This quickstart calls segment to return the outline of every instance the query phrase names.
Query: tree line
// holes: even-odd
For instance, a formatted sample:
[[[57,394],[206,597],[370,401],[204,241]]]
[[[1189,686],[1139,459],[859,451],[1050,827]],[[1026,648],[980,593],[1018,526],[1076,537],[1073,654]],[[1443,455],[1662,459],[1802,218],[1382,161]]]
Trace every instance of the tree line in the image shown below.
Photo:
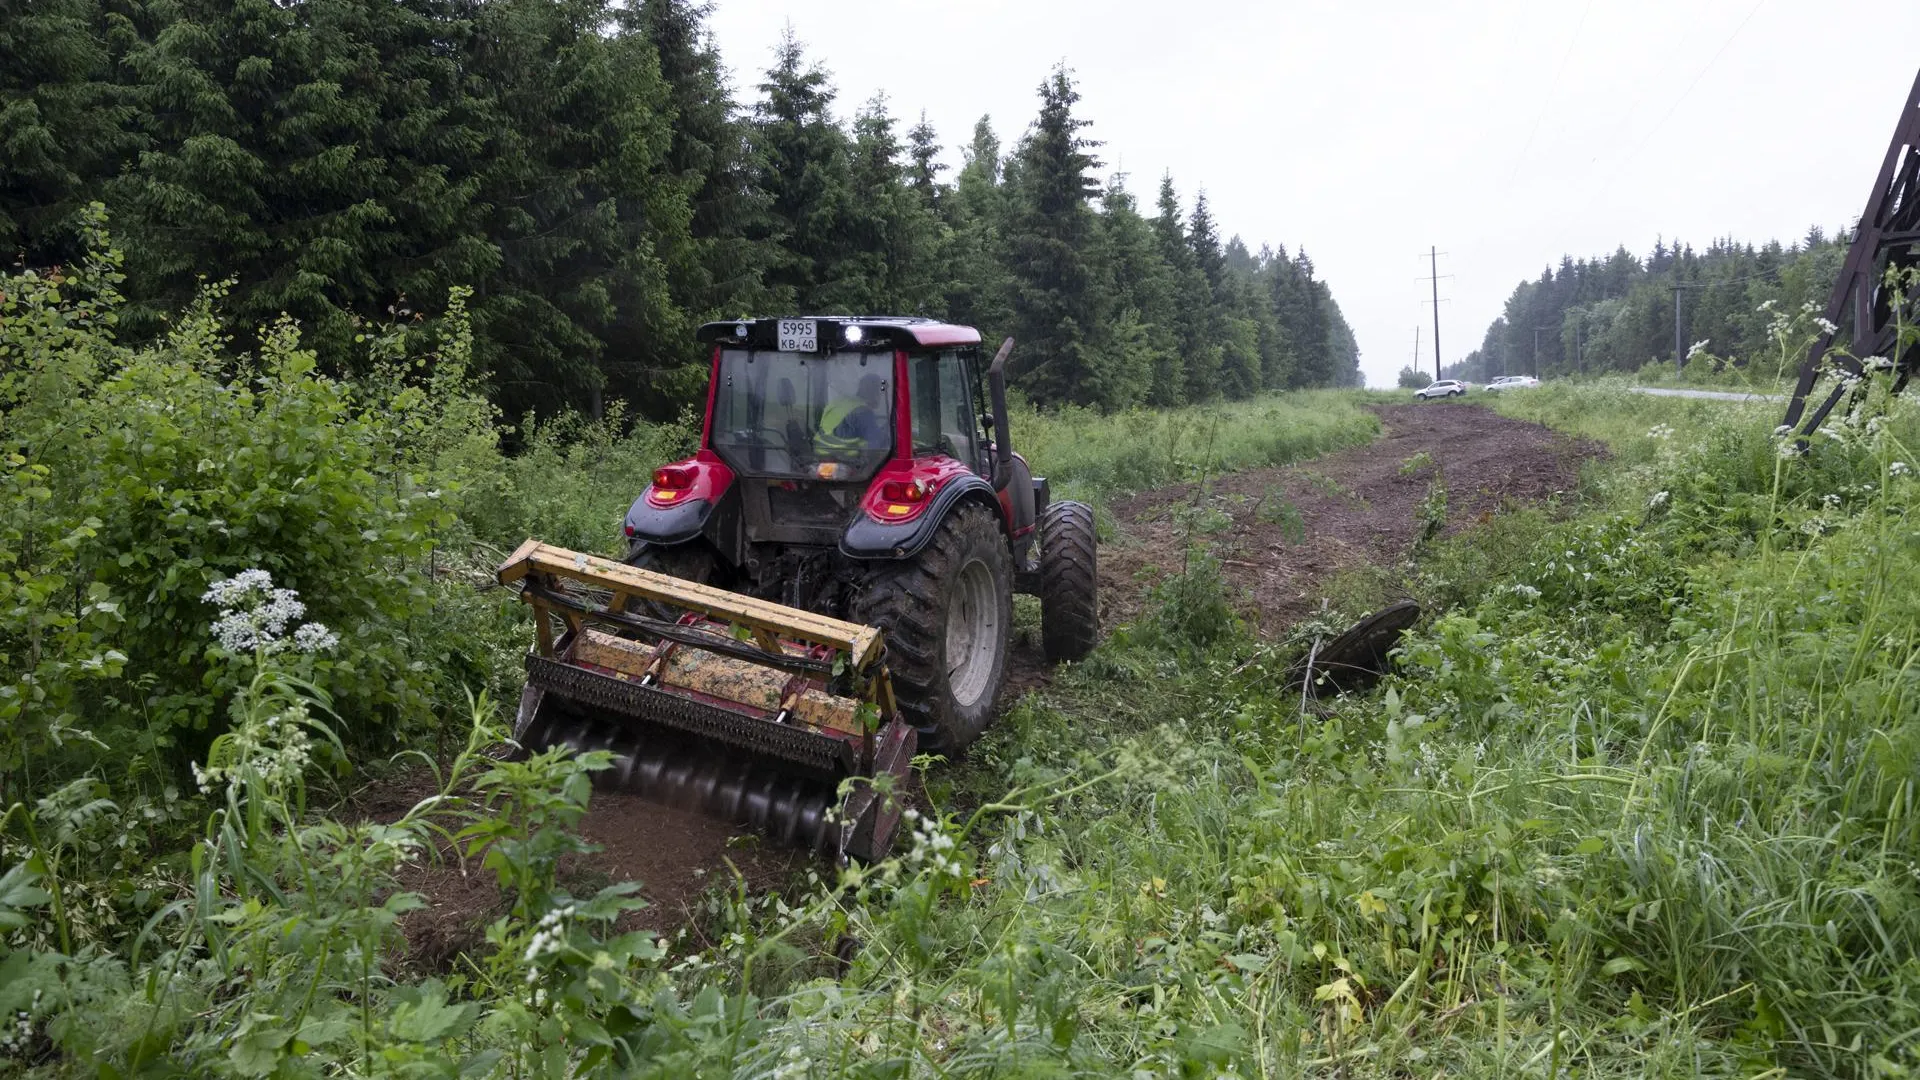
[[[1486,331],[1481,346],[1444,370],[1445,377],[1484,381],[1505,374],[1559,375],[1637,370],[1645,365],[1674,365],[1677,298],[1682,358],[1696,347],[1742,367],[1773,350],[1768,338],[1777,313],[1823,308],[1851,239],[1845,233],[1830,237],[1817,226],[1789,246],[1774,240],[1758,247],[1722,238],[1698,252],[1689,244],[1660,241],[1644,260],[1620,247],[1606,258],[1563,258],[1558,269],[1545,268],[1537,280],[1520,282]]]
[[[1062,65],[1041,84],[1039,115],[1009,151],[983,117],[951,171],[927,121],[905,127],[880,95],[842,119],[831,79],[789,31],[749,103],[736,99],[709,33],[707,4],[682,0],[0,0],[0,251],[43,268],[77,258],[84,207],[100,201],[127,258],[122,336],[151,337],[209,282],[233,281],[222,302],[242,331],[290,313],[324,362],[345,371],[370,325],[398,320],[430,333],[452,287],[470,286],[476,362],[509,415],[629,401],[653,413],[669,412],[705,379],[691,329],[705,319],[801,312],[909,313],[946,318],[1017,337],[1015,381],[1039,404],[1170,405],[1293,387],[1358,384],[1355,338],[1307,254],[1223,240],[1202,191],[1186,209],[1169,175],[1148,217],[1118,175],[1104,178],[1070,72]]]

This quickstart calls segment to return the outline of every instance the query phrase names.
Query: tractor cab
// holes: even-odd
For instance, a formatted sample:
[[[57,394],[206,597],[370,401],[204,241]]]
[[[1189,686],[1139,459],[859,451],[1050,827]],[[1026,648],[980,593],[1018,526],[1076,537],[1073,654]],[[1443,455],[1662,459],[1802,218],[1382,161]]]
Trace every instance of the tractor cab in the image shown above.
[[[978,335],[950,333],[945,337],[974,339],[923,346],[909,334],[890,333],[900,321],[877,325],[871,320],[828,324],[826,345],[816,329],[827,320],[769,320],[809,328],[807,336],[790,336],[769,346],[750,323],[723,324],[715,349],[712,410],[706,442],[741,475],[805,481],[865,482],[889,459],[945,456],[986,477],[992,465],[981,456],[987,442],[977,422],[987,405],[978,375]],[[804,350],[808,341],[824,347]]]
[[[694,458],[656,470],[652,487],[635,503],[625,526],[629,540],[673,546],[701,533],[729,566],[749,568],[764,561],[765,546],[838,551],[851,558],[903,558],[915,553],[950,506],[965,497],[1000,507],[1021,568],[1046,491],[1008,446],[1004,430],[1004,355],[993,368],[983,367],[978,330],[917,318],[827,317],[744,320],[706,324],[698,339],[712,346],[710,386],[701,449]]]

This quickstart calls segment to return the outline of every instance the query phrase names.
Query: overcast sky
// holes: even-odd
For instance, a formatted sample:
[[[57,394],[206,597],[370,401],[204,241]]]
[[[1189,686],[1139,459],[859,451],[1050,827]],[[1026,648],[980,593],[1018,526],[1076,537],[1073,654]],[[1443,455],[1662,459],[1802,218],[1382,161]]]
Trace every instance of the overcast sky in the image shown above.
[[[1204,186],[1223,234],[1307,250],[1357,332],[1368,383],[1385,386],[1411,357],[1416,324],[1425,367],[1434,361],[1425,251],[1440,248],[1441,358],[1450,364],[1475,347],[1515,284],[1569,254],[1604,254],[1620,244],[1643,256],[1661,235],[1704,246],[1712,237],[1793,240],[1815,223],[1831,230],[1856,220],[1920,58],[1920,3],[1915,0],[1285,0],[1281,2],[1076,0],[717,0],[711,24],[742,101],[748,103],[786,23],[834,77],[842,119],[880,90],[909,125],[925,110],[958,165],[958,149],[983,113],[1010,148],[1037,112],[1037,86],[1056,62],[1072,68],[1107,171],[1122,170],[1149,211],[1161,173],[1171,170],[1186,204]]]

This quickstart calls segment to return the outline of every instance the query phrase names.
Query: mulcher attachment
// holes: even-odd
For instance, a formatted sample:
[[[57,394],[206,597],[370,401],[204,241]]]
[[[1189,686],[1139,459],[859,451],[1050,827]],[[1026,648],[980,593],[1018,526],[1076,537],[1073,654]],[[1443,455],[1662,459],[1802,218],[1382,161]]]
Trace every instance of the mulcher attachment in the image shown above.
[[[516,741],[534,751],[558,745],[611,752],[615,765],[596,781],[661,802],[752,826],[778,842],[845,859],[877,860],[886,853],[898,822],[904,783],[916,746],[916,731],[900,717],[886,669],[880,631],[528,540],[498,569],[501,584],[516,585],[535,612],[536,636],[515,728]],[[675,621],[651,616],[662,609],[683,612]]]

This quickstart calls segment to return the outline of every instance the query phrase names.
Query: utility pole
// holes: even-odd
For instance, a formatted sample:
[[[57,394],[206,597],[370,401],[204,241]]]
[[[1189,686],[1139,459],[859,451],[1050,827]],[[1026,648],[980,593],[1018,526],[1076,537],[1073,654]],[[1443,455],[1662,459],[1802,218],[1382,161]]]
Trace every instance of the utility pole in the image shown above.
[[[1534,354],[1531,374],[1534,378],[1539,378],[1540,368],[1540,334],[1545,331],[1550,331],[1557,328],[1549,327],[1534,327]]]
[[[1673,287],[1675,312],[1674,331],[1674,354],[1676,375],[1682,374],[1685,359],[1683,338],[1681,301],[1682,291],[1686,287],[1677,281],[1677,271],[1676,281]]]
[[[1430,279],[1432,290],[1434,332],[1435,380],[1441,379],[1441,359],[1439,325],[1439,299],[1437,295],[1437,282],[1439,278],[1437,271],[1437,248],[1430,247]]]

